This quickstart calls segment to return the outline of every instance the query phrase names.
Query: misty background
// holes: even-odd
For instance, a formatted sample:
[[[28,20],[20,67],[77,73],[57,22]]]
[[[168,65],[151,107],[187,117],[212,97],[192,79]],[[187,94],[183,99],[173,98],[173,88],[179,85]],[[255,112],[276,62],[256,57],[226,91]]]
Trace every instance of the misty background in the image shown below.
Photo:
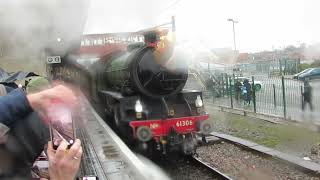
[[[7,52],[18,56],[36,53],[49,46],[50,46],[59,38],[66,43],[78,39],[82,34],[87,16],[87,11],[88,1],[84,0],[62,0],[52,1],[30,0],[13,0],[9,1],[0,1],[0,31],[1,41],[5,42],[2,47],[7,49]]]
[[[44,65],[45,61],[44,52],[46,48],[51,48],[63,55],[64,55],[71,45],[78,41],[82,34],[86,22],[89,3],[87,0],[57,0],[53,1],[31,0],[11,0],[9,1],[0,1],[0,65],[8,71],[25,70],[30,71],[34,71],[40,74],[44,74]]]
[[[168,21],[172,15],[176,16],[177,32],[178,40],[192,44],[197,47],[212,48],[233,47],[232,24],[226,20],[232,18],[240,22],[236,25],[236,36],[237,42],[240,52],[255,52],[265,50],[270,50],[290,45],[299,45],[304,42],[308,44],[318,43],[320,40],[320,26],[317,22],[320,15],[318,9],[320,2],[316,0],[229,0],[221,1],[203,0],[199,1],[193,0],[164,0],[160,1],[152,0],[119,0],[115,1],[105,0],[93,0],[90,5],[88,22],[84,33],[97,33],[127,31],[134,31]]]
[[[160,1],[152,0],[90,0],[53,0],[49,1],[35,0],[11,0],[9,1],[0,1],[0,57],[3,57],[0,64],[11,71],[21,64],[23,69],[31,69],[37,66],[35,71],[39,71],[38,68],[43,68],[45,64],[33,63],[38,62],[44,63],[43,54],[45,48],[52,47],[57,48],[60,54],[64,54],[72,44],[78,41],[82,34],[121,32],[136,31],[170,21],[172,15],[176,17],[177,33],[177,44],[188,52],[196,53],[203,51],[209,51],[215,48],[224,48],[233,49],[232,24],[226,19],[231,18],[240,21],[236,25],[236,41],[239,52],[257,52],[265,50],[282,49],[290,45],[298,46],[303,43],[307,45],[315,45],[311,53],[320,54],[320,33],[320,26],[317,22],[320,13],[317,9],[320,4],[317,0],[256,0],[229,0],[221,1],[203,0],[199,1],[191,0],[164,0]],[[62,42],[57,42],[58,37]]]

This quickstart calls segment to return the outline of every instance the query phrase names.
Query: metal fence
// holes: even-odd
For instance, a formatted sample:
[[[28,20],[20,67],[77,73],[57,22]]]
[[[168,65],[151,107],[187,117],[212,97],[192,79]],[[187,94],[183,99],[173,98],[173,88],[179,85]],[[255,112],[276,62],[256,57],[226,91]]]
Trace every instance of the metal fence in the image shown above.
[[[237,64],[232,68],[239,69],[243,72],[247,72],[251,74],[260,73],[264,73],[269,75],[269,76],[282,74],[286,75],[298,73],[299,69],[300,59],[281,59],[277,60],[256,60],[250,63],[243,63]]]
[[[304,111],[302,108],[304,99],[303,96],[304,86],[304,82],[283,77],[270,77],[266,75],[254,76],[250,77],[250,83],[253,88],[250,95],[251,99],[250,104],[246,103],[243,97],[236,99],[237,93],[234,85],[237,77],[224,74],[220,79],[221,81],[217,83],[213,89],[209,90],[206,97],[208,102],[218,106],[223,106],[236,109],[251,111],[257,113],[280,116],[286,119],[291,119],[300,121],[307,120],[316,121],[320,116],[319,109],[320,111],[320,92],[318,91],[320,88],[320,81],[311,81],[310,84],[312,88],[312,94],[311,103],[313,106],[313,112],[310,108],[308,103]]]

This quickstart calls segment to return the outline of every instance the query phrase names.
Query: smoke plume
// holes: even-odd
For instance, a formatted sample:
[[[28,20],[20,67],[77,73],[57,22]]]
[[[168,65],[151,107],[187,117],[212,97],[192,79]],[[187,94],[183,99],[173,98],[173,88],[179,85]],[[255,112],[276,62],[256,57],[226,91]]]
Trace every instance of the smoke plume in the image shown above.
[[[46,48],[53,47],[63,54],[74,41],[82,35],[86,20],[88,5],[88,0],[52,0],[48,1],[38,0],[12,0],[8,1],[0,1],[0,48],[1,56],[15,56],[20,57],[38,54]]]

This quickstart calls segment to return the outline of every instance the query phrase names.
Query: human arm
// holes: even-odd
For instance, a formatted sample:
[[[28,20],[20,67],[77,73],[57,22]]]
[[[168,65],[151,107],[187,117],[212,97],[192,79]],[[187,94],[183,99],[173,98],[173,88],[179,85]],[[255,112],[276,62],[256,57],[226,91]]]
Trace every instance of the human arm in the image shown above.
[[[76,98],[73,92],[68,88],[62,85],[59,85],[52,88],[39,92],[40,93],[29,94],[27,97],[28,100],[32,109],[37,110],[42,110],[48,107],[53,100],[57,100],[57,99],[71,106],[75,105],[76,101]]]
[[[23,91],[20,89],[15,89],[5,96],[1,96],[0,99],[0,122],[4,124],[9,127],[11,127],[17,119],[21,119],[26,115],[32,111],[32,109],[30,106],[27,98]]]
[[[0,122],[11,128],[17,119],[21,119],[34,110],[37,111],[45,111],[47,107],[49,107],[52,100],[58,99],[69,105],[74,105],[76,101],[76,98],[73,92],[68,88],[61,85],[56,86],[56,87],[39,92],[38,93],[30,94],[26,96],[24,92],[20,89],[15,89],[5,96],[0,96]]]

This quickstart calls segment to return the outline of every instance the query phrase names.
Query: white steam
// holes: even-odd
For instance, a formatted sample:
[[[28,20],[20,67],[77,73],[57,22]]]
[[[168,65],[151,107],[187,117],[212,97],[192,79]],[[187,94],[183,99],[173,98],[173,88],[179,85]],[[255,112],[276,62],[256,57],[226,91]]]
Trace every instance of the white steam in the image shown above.
[[[59,43],[63,43],[63,50],[58,50],[61,52],[68,49],[69,45],[79,38],[82,35],[87,16],[88,0],[11,0],[9,1],[0,1],[0,50],[2,55],[15,56],[39,55],[45,48],[52,47],[56,47],[58,37],[60,41]]]
[[[133,32],[161,24],[167,22],[171,20],[171,16],[165,19],[161,18],[162,13],[166,12],[166,9],[175,1],[171,0],[163,0],[159,1],[153,0],[95,0],[91,1],[91,5],[89,11],[88,23],[85,30],[86,34],[101,33],[124,32]]]

